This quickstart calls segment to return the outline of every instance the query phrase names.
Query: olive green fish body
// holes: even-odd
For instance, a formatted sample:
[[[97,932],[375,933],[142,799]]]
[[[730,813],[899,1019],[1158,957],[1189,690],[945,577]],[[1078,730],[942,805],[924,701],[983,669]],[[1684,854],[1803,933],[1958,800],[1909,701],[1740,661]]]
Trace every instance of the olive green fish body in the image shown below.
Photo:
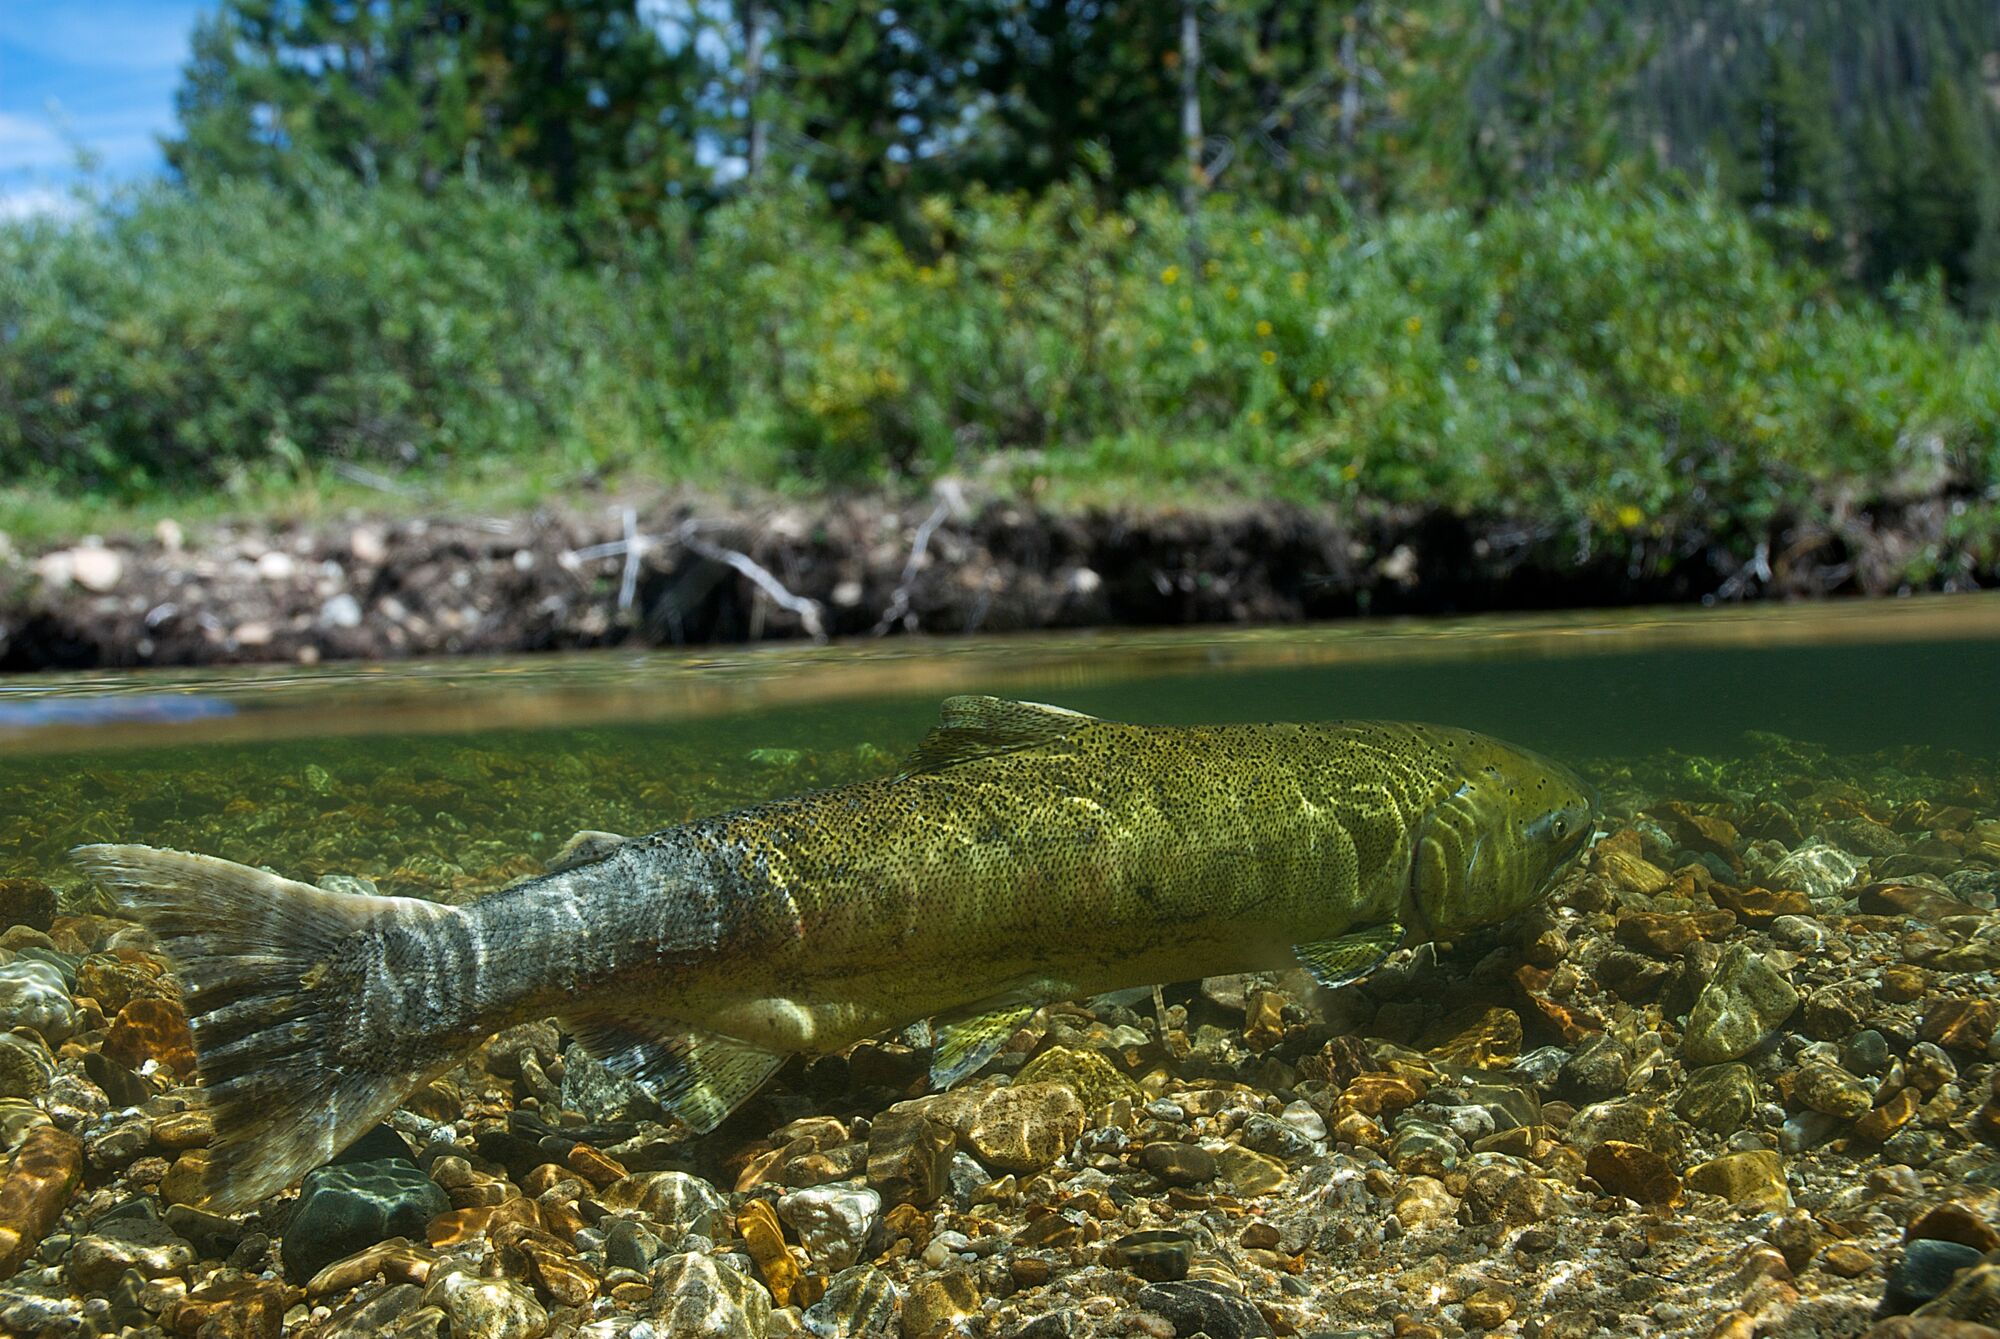
[[[760,1039],[786,1049],[826,1049],[991,995],[1052,1000],[1142,983],[1291,964],[1293,944],[1333,937],[1356,923],[1394,919],[1409,889],[1413,839],[1421,818],[1456,789],[1466,733],[1395,724],[1284,725],[1173,729],[1088,722],[1053,744],[771,804],[694,825],[686,833],[736,900],[768,910],[732,950],[656,983],[663,1012],[745,1036],[743,1001],[796,1000],[803,1032]]]
[[[1038,1004],[1100,991],[1301,962],[1328,986],[1361,976],[1397,945],[1499,921],[1533,903],[1594,830],[1594,800],[1568,769],[1472,732],[1396,722],[1146,728],[993,698],[957,698],[899,775],[760,805],[631,840],[612,838],[570,864],[466,906],[336,893],[217,859],[138,846],[83,846],[75,856],[160,938],[179,972],[217,1134],[203,1191],[215,1208],[243,1207],[325,1161],[496,1029],[556,1014],[593,1054],[701,1131],[713,1128],[793,1053],[821,1053],[923,1018],[934,1019],[933,1081],[946,1085],[983,1064]]]

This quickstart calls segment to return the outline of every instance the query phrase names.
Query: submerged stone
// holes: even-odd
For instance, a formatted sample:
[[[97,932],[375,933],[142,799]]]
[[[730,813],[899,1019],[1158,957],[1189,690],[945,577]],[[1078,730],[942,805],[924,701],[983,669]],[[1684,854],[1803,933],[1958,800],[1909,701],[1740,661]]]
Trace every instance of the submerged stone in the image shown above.
[[[1788,980],[1748,944],[1736,944],[1725,950],[1710,981],[1704,986],[1689,1017],[1683,1048],[1689,1064],[1706,1065],[1735,1060],[1755,1049],[1798,1008],[1799,996]]]
[[[398,1158],[321,1167],[305,1177],[293,1215],[284,1230],[282,1253],[287,1275],[299,1283],[309,1279],[327,1264],[391,1237],[423,1238],[429,1220],[452,1209],[448,1195],[414,1164]]]

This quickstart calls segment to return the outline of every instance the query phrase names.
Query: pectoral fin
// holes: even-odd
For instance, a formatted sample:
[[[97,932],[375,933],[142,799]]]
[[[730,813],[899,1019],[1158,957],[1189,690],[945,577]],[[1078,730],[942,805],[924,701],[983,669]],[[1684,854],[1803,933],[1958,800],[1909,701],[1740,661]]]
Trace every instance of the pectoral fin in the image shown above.
[[[1031,1017],[1039,1006],[1035,1004],[1009,1004],[981,1012],[955,1015],[933,1021],[934,1044],[931,1066],[931,1080],[934,1088],[945,1089],[977,1070],[995,1055],[1019,1027]]]
[[[1394,921],[1363,928],[1336,938],[1295,945],[1294,952],[1301,964],[1323,988],[1333,989],[1358,981],[1376,969],[1402,942],[1406,929]]]
[[[639,1085],[648,1095],[699,1133],[708,1134],[764,1084],[786,1057],[716,1033],[694,1030],[661,1036],[646,1032],[644,1023],[620,1018],[593,1016],[565,1020],[587,1050],[608,1068]]]

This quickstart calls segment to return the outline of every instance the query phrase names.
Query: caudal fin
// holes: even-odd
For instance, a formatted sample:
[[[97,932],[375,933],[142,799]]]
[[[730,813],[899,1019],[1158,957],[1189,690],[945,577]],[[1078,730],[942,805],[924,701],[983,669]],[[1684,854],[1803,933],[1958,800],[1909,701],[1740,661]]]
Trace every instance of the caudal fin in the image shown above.
[[[112,893],[122,910],[151,929],[171,959],[186,996],[198,1064],[217,1127],[202,1191],[206,1208],[239,1212],[323,1164],[387,1115],[426,1076],[456,1058],[453,1047],[395,1017],[409,982],[381,981],[383,969],[406,965],[413,950],[446,938],[427,931],[456,914],[451,908],[411,899],[337,893],[216,858],[135,845],[92,845],[75,848],[71,857]]]

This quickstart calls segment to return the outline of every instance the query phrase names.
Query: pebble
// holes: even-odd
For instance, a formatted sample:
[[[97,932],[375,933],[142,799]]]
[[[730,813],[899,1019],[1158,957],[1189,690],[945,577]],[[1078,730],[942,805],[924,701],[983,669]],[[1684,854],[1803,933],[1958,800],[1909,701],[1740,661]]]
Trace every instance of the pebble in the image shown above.
[[[84,1292],[107,1292],[128,1269],[147,1279],[181,1274],[198,1259],[193,1247],[158,1218],[134,1216],[118,1218],[75,1239],[66,1264],[71,1278]]]
[[[48,1124],[29,1128],[0,1186],[0,1279],[13,1274],[55,1224],[81,1180],[84,1160],[82,1142],[73,1134]]]
[[[1837,1065],[1828,1063],[1808,1063],[1798,1071],[1794,1088],[1799,1098],[1814,1111],[1842,1120],[1851,1120],[1869,1111],[1873,1106],[1873,1096],[1866,1084]]]
[[[962,1339],[969,1327],[965,1323],[981,1314],[982,1293],[972,1275],[968,1271],[954,1269],[920,1279],[911,1285],[904,1300],[900,1320],[902,1334],[907,1339]]]
[[[652,1293],[648,1318],[660,1333],[677,1339],[765,1339],[771,1328],[771,1296],[762,1286],[739,1271],[707,1255],[680,1252],[657,1262],[650,1274]]]
[[[273,1280],[238,1279],[212,1282],[190,1292],[170,1309],[165,1318],[171,1331],[204,1339],[280,1339],[288,1299],[284,1285]]]
[[[1982,1252],[1958,1242],[1925,1238],[1909,1242],[1889,1274],[1881,1305],[1885,1314],[1906,1313],[1940,1296],[1950,1287],[1959,1273],[1981,1263]]]
[[[40,1098],[48,1092],[55,1076],[55,1059],[39,1036],[31,1032],[0,1032],[0,1098],[28,1101]]]
[[[1946,1201],[1927,1210],[1908,1225],[1905,1236],[1908,1240],[1931,1239],[1954,1242],[1964,1245],[1982,1254],[2000,1250],[2000,1231],[1976,1209],[1963,1201]]]
[[[1126,1234],[1108,1245],[1105,1252],[1105,1263],[1111,1267],[1124,1269],[1140,1278],[1156,1282],[1174,1281],[1186,1278],[1194,1255],[1194,1240],[1184,1232],[1168,1229],[1156,1229]]]
[[[538,1339],[549,1329],[549,1315],[528,1287],[508,1279],[482,1278],[452,1269],[435,1275],[423,1293],[423,1304],[438,1308],[449,1321],[451,1339]]]
[[[901,1290],[885,1272],[873,1265],[864,1264],[842,1270],[828,1282],[825,1294],[805,1310],[802,1317],[805,1328],[819,1339],[861,1339],[865,1336],[894,1336],[902,1301]]]
[[[949,1184],[951,1161],[958,1137],[952,1125],[934,1112],[935,1104],[930,1098],[899,1103],[878,1115],[872,1123],[867,1144],[866,1176],[869,1184],[879,1192],[885,1205],[908,1203],[925,1206],[935,1203]]]
[[[1158,1314],[1172,1323],[1180,1336],[1205,1333],[1212,1339],[1268,1339],[1275,1334],[1270,1324],[1246,1298],[1206,1283],[1190,1281],[1154,1283],[1140,1290],[1135,1300],[1140,1309]]]
[[[60,970],[51,963],[29,958],[22,958],[0,965],[0,1030],[24,1027],[36,1032],[50,1045],[60,1044],[76,1030],[77,1014]]]
[[[1195,1144],[1169,1140],[1150,1143],[1142,1150],[1141,1159],[1143,1166],[1165,1185],[1187,1187],[1202,1185],[1214,1179],[1219,1170],[1215,1155]]]
[[[1429,1176],[1412,1176],[1404,1180],[1393,1199],[1393,1212],[1406,1229],[1430,1228],[1456,1223],[1460,1202],[1453,1197],[1441,1181]]]
[[[1713,976],[1701,990],[1689,1019],[1682,1047],[1690,1065],[1710,1065],[1735,1060],[1758,1047],[1798,1007],[1799,997],[1793,986],[1750,945],[1737,944],[1725,949]]]
[[[305,1176],[294,1211],[284,1230],[282,1254],[287,1275],[296,1282],[305,1282],[330,1263],[390,1237],[423,1237],[430,1220],[450,1210],[451,1204],[444,1191],[411,1162],[393,1158],[325,1166]]]
[[[1664,1157],[1644,1146],[1608,1140],[1591,1149],[1586,1160],[1586,1172],[1608,1192],[1647,1205],[1671,1206],[1682,1198],[1681,1180]]]
[[[781,1197],[777,1203],[778,1216],[793,1228],[816,1269],[824,1273],[833,1273],[854,1264],[879,1217],[882,1205],[881,1195],[872,1189],[833,1185],[803,1189]]]
[[[1720,1136],[1740,1130],[1755,1108],[1757,1100],[1756,1084],[1749,1068],[1741,1063],[1726,1063],[1693,1070],[1676,1101],[1674,1111],[1682,1118],[1698,1128]]]
[[[1791,1199],[1780,1154],[1766,1150],[1727,1154],[1691,1168],[1686,1174],[1686,1184],[1691,1189],[1720,1197],[1740,1208],[1768,1211],[1790,1207]]]
[[[957,1128],[973,1155],[989,1167],[1005,1172],[1030,1173],[1043,1171],[1063,1155],[1083,1132],[1086,1120],[1083,1104],[1074,1091],[1061,1083],[1018,1083],[992,1091],[963,1108]]]

